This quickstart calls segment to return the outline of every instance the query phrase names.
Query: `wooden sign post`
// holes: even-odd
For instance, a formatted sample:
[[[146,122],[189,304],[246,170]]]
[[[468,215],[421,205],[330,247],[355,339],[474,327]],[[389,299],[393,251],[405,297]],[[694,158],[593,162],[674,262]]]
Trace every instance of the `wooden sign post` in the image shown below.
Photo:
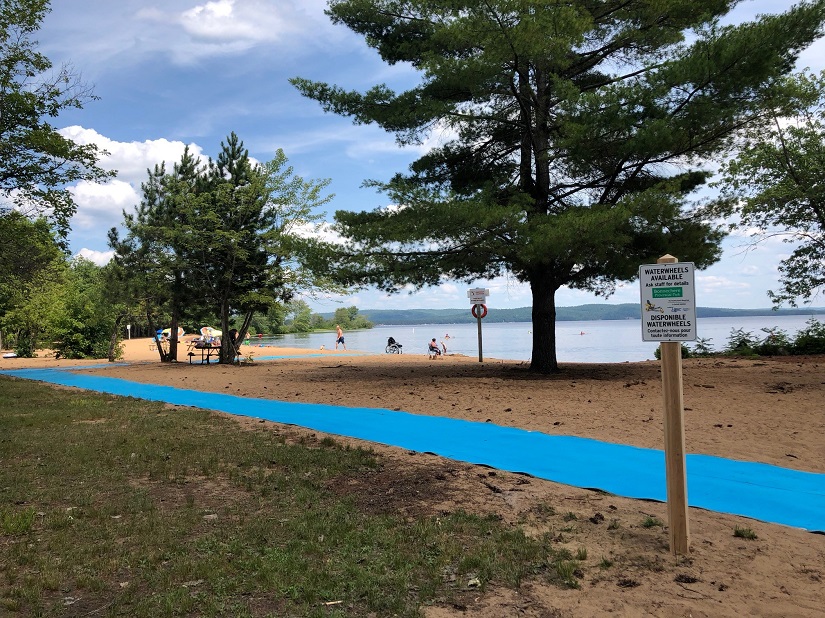
[[[667,497],[670,548],[673,554],[688,555],[690,546],[687,494],[685,444],[684,428],[682,367],[680,342],[662,342],[661,347],[661,361],[664,415],[665,459],[666,463]]]
[[[478,288],[468,290],[467,295],[471,302],[472,306],[471,313],[477,319],[478,339],[478,352],[479,362],[483,362],[483,349],[482,326],[482,319],[487,315],[486,298],[490,293],[489,289]]]
[[[695,298],[692,263],[681,263],[670,254],[657,259],[657,265],[640,266],[640,282],[642,309],[643,341],[660,341],[664,418],[665,455],[668,519],[670,548],[673,555],[688,555],[690,550],[684,424],[683,382],[681,352],[682,341],[696,340]]]

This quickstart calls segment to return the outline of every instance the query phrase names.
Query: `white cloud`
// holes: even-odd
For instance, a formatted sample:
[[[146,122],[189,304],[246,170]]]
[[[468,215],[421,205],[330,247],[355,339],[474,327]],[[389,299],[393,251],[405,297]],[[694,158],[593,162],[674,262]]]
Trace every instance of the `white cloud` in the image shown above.
[[[352,159],[359,160],[364,160],[370,162],[375,162],[376,158],[380,158],[388,154],[393,155],[401,154],[402,150],[394,140],[391,135],[387,134],[384,138],[380,137],[377,139],[367,140],[356,138],[346,147],[345,152],[346,156]]]
[[[364,126],[353,127],[352,143],[345,150],[348,157],[358,160],[366,159],[372,161],[377,157],[381,157],[388,154],[395,155],[403,154],[403,155],[419,157],[435,149],[456,138],[456,132],[439,122],[429,133],[421,144],[416,144],[405,146],[399,146],[392,135],[376,127],[372,127],[377,136],[371,139],[364,139],[365,135]]]
[[[139,203],[140,197],[131,184],[121,181],[115,180],[105,184],[99,184],[83,181],[69,189],[78,208],[77,212],[72,220],[72,228],[78,230],[100,230],[105,236],[105,230],[117,225],[122,221],[122,213],[124,209],[131,210]]]
[[[61,53],[71,52],[65,57],[95,79],[101,74],[119,72],[142,64],[157,63],[160,54],[179,66],[190,66],[211,58],[239,54],[254,48],[277,48],[280,56],[300,57],[322,48],[331,52],[364,48],[363,41],[345,28],[334,26],[324,14],[327,2],[320,0],[118,0],[83,0],[83,8],[73,7],[71,2],[52,2],[52,12],[44,19],[45,52],[53,61],[62,62]]]
[[[150,36],[151,47],[169,53],[177,64],[190,64],[209,57],[239,54],[259,45],[274,45],[291,52],[305,46],[309,42],[321,40],[326,44],[332,39],[341,40],[341,36],[317,36],[320,30],[331,31],[331,26],[319,7],[289,0],[214,0],[183,8],[178,1],[168,8],[149,7],[140,9],[135,13],[139,23],[150,23],[162,31],[166,31],[166,36],[151,36],[144,30],[140,32],[142,37]]]
[[[343,237],[334,230],[329,222],[323,222],[318,224],[311,223],[307,223],[293,227],[292,231],[297,237],[318,239],[324,242],[341,245],[345,242]]]
[[[107,251],[103,252],[84,248],[76,253],[74,257],[82,257],[100,266],[107,264],[111,260],[114,255],[114,251]]]
[[[745,289],[750,286],[746,283],[734,280],[728,277],[713,275],[711,276],[696,274],[696,281],[697,289],[703,293],[714,293],[720,290],[724,290]]]
[[[118,179],[134,184],[137,188],[147,177],[147,170],[165,161],[168,169],[180,159],[186,146],[183,142],[170,140],[163,138],[154,140],[119,142],[102,135],[93,129],[89,129],[79,126],[70,126],[58,131],[64,136],[79,144],[95,144],[110,154],[101,158],[100,166],[108,170],[118,170]],[[192,155],[204,162],[206,158],[202,153],[201,147],[191,142],[189,148]]]
[[[104,231],[121,223],[123,210],[131,211],[141,202],[140,185],[147,179],[147,170],[165,161],[168,169],[180,159],[186,145],[182,142],[164,139],[126,142],[119,142],[102,135],[95,130],[77,126],[70,126],[59,131],[62,135],[80,144],[95,144],[109,153],[100,160],[101,167],[108,170],[117,170],[117,179],[103,184],[82,181],[69,189],[78,207],[77,212],[72,221],[73,229],[80,232],[95,230]],[[205,162],[201,147],[195,144],[189,144],[190,153]]]
[[[333,117],[320,113],[313,107],[306,106],[295,110],[296,114],[304,119],[308,119],[318,128],[308,129],[304,123],[293,133],[285,135],[281,134],[261,142],[259,146],[272,151],[280,147],[291,156],[323,149],[338,149],[342,144],[344,152],[348,158],[361,161],[377,157],[384,158],[388,155],[403,155],[405,151],[396,144],[392,135],[375,126],[355,126],[349,120]]]
[[[205,39],[211,41],[226,41],[238,43],[272,40],[277,40],[287,26],[284,20],[273,10],[254,2],[244,2],[238,5],[235,0],[218,0],[195,6],[179,15],[178,20],[184,31],[196,39]]]

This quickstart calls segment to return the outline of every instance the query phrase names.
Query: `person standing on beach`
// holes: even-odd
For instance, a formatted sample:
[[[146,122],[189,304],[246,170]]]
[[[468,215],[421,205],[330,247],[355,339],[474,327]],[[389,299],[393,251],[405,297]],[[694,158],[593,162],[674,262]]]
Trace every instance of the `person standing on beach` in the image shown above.
[[[340,343],[346,352],[346,347],[342,329],[340,325],[336,325],[336,342],[335,349],[337,350]]]

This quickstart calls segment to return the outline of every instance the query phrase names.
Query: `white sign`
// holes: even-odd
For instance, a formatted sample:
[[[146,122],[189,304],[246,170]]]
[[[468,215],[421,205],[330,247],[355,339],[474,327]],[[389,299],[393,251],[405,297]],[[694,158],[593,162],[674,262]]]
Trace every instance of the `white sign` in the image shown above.
[[[489,289],[478,288],[468,290],[467,295],[469,299],[470,297],[471,304],[486,304],[486,298],[490,293]]]
[[[694,271],[694,264],[689,262],[674,262],[639,266],[639,275],[641,298],[642,341],[676,342],[697,340]]]

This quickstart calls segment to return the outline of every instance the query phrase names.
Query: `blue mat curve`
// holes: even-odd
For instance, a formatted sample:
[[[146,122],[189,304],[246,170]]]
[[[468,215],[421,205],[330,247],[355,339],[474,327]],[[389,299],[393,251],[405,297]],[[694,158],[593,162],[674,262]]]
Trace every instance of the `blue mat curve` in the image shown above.
[[[610,443],[570,436],[557,436],[496,425],[435,416],[426,416],[381,409],[284,402],[189,390],[167,386],[142,384],[116,378],[73,373],[68,369],[1,370],[1,374],[106,393],[207,409],[304,427],[320,431],[434,454],[452,459],[530,475],[573,486],[599,489],[625,497],[666,501],[665,465],[663,451]],[[825,474],[799,471],[761,463],[739,461],[707,455],[687,455],[688,502],[692,506],[825,533]]]

